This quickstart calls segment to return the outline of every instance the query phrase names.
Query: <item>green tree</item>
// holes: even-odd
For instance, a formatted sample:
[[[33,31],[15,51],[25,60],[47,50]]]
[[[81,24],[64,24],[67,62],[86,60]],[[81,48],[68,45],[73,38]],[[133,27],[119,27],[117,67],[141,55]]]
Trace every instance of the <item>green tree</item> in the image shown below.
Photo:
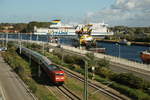
[[[39,27],[50,27],[48,26],[52,23],[48,22],[40,22],[32,21],[34,22],[30,22],[27,26],[27,30],[26,28],[27,32],[33,32],[34,28],[34,26]]]

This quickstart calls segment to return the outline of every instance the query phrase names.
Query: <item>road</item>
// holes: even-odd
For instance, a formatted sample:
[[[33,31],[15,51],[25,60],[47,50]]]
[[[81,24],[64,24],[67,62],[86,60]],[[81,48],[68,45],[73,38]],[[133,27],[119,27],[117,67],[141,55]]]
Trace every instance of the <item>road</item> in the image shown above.
[[[0,56],[0,87],[2,88],[3,92],[4,95],[6,100],[33,100],[33,99],[30,95],[28,91],[26,89],[22,84],[22,82],[19,77],[16,76],[16,75],[8,65],[9,64],[6,64],[1,56],[1,53]]]
[[[150,73],[146,71],[142,71],[141,69],[141,71],[131,68],[128,66],[126,66],[124,65],[111,63],[110,68],[112,71],[119,73],[131,73],[136,76],[144,79],[150,82],[150,78],[148,77],[150,77]]]

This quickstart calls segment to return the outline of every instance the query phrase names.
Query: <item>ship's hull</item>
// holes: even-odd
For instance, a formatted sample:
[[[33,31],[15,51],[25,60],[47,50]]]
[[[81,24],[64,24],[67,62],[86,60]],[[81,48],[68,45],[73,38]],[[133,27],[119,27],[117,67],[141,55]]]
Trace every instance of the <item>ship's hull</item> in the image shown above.
[[[75,37],[76,33],[74,32],[55,32],[51,33],[41,32],[35,32],[32,34],[39,35],[74,35]],[[103,36],[112,35],[112,33],[108,33],[104,32],[106,33],[102,32],[104,33],[100,32],[98,33],[91,33],[92,36]]]
[[[150,53],[147,53],[141,52],[141,55],[140,56],[144,64],[145,63],[150,64]]]

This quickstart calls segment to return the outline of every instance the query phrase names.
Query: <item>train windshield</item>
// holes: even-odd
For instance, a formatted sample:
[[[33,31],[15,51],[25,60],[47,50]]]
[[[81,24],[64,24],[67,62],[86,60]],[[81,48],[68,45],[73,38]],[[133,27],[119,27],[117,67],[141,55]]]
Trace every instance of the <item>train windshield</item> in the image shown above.
[[[56,75],[61,76],[65,75],[63,74],[65,73],[56,73]]]
[[[55,65],[52,64],[48,66],[49,70],[54,70],[52,71],[59,70],[61,69],[56,65]]]

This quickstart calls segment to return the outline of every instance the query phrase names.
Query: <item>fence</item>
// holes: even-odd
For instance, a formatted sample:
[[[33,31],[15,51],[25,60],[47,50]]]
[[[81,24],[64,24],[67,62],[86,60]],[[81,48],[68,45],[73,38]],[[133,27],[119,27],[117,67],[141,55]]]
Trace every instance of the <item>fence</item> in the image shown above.
[[[144,64],[137,62],[132,61],[125,59],[121,58],[108,55],[98,53],[94,53],[95,57],[100,58],[104,58],[108,60],[113,63],[119,64],[123,65],[121,66],[125,68],[130,68],[130,70],[133,69],[134,70],[141,71],[145,71],[150,72],[150,65]],[[62,44],[62,48],[72,51],[78,53],[82,54],[91,53],[91,51],[84,50],[77,48],[69,46],[63,45]],[[50,45],[56,46],[57,44],[50,43]]]

